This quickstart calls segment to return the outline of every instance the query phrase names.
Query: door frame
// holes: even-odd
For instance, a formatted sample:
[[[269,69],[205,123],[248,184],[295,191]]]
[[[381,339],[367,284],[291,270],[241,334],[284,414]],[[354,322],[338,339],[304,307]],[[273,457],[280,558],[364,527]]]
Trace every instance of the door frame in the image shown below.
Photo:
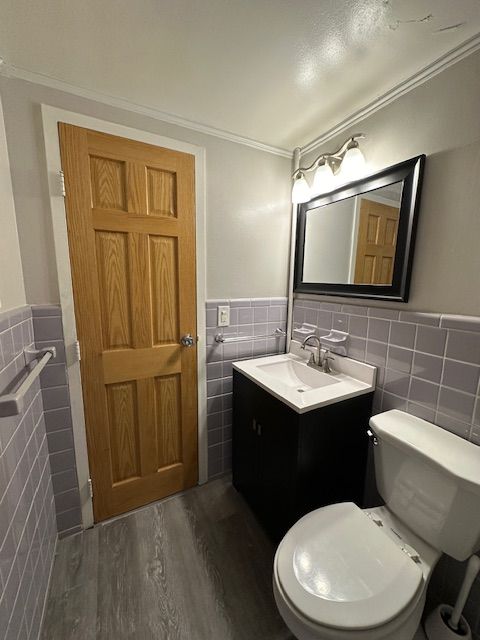
[[[65,200],[62,193],[60,147],[58,123],[62,122],[190,154],[195,157],[196,241],[196,276],[197,334],[199,338],[197,351],[198,397],[198,458],[199,484],[205,483],[208,479],[206,372],[206,330],[205,311],[206,289],[206,157],[205,148],[161,135],[43,104],[41,108],[48,180],[48,185],[58,282],[66,353],[67,369],[71,403],[75,455],[80,493],[83,527],[88,528],[94,524],[93,508],[89,482],[90,477],[80,367],[75,347],[77,337],[66,220]]]

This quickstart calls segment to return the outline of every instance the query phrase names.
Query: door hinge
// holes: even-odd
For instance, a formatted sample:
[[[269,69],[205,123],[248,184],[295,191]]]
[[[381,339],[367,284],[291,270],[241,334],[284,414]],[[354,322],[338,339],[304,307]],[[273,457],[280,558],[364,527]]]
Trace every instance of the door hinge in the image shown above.
[[[77,339],[74,343],[74,353],[77,361],[81,361],[81,350],[80,343]]]
[[[93,485],[92,480],[90,477],[87,482],[88,482],[89,494],[91,496],[89,497],[93,499],[94,495],[93,490]]]
[[[64,197],[66,196],[65,179],[65,178],[63,170],[60,170],[59,172],[60,184],[62,196]]]

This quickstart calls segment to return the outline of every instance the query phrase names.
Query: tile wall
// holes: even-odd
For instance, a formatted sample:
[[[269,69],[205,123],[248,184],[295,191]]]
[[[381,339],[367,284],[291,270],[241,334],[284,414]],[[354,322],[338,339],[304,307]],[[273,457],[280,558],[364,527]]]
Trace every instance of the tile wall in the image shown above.
[[[287,305],[287,298],[244,298],[228,300],[208,300],[206,305],[207,347],[207,395],[208,449],[208,469],[209,479],[231,470],[232,398],[232,361],[280,353],[285,352],[285,338],[264,338],[227,344],[217,344],[214,339],[215,334],[222,332],[225,337],[244,336],[261,336],[273,334],[276,328],[286,329]],[[217,309],[218,305],[228,305],[230,309],[230,326],[217,328]]]
[[[82,529],[81,510],[73,438],[73,432],[67,376],[65,348],[60,305],[39,305],[32,307],[34,336],[37,348],[53,345],[57,350],[57,357],[48,364],[41,375],[41,385],[53,487],[55,502],[58,533],[62,537],[76,532]]]
[[[24,412],[20,416],[0,418],[0,637],[9,640],[25,640],[38,638],[57,536],[55,516],[55,506],[51,479],[40,383],[38,379],[26,395]],[[17,385],[25,374],[24,347],[33,346],[33,326],[30,306],[0,314],[0,393],[7,392]]]
[[[374,399],[374,413],[397,408],[425,419],[480,446],[480,318],[383,309],[351,304],[334,304],[306,298],[297,298],[294,302],[294,328],[306,323],[313,325],[320,336],[332,328],[350,333],[348,356],[378,366],[378,379]],[[439,603],[454,604],[464,574],[465,564],[444,556],[434,572],[428,594],[430,608]],[[480,640],[480,576],[475,582],[465,610],[465,615],[471,626],[474,640]]]
[[[348,355],[358,360],[365,361],[378,367],[378,378],[374,401],[374,408],[376,412],[399,408],[432,422],[468,440],[480,445],[480,413],[479,390],[480,368],[480,318],[448,315],[418,313],[361,306],[332,304],[306,299],[296,299],[294,306],[294,328],[306,323],[315,325],[319,334],[334,328],[350,333]]]

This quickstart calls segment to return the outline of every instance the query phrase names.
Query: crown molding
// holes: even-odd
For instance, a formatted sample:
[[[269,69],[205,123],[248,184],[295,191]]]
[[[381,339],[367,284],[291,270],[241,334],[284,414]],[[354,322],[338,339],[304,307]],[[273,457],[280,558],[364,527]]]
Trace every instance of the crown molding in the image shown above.
[[[11,65],[0,59],[0,75],[15,78],[61,91],[83,98],[142,115],[184,128],[246,146],[265,152],[291,159],[294,153],[286,149],[270,145],[226,131],[187,119],[150,107],[74,85],[56,78]],[[302,155],[314,150],[389,104],[468,56],[480,49],[480,33],[456,47],[405,80],[399,83],[377,98],[348,116],[340,122],[301,148]]]
[[[74,85],[52,77],[8,64],[2,60],[0,67],[0,75],[19,79],[78,96],[79,97],[101,103],[113,107],[132,112],[184,128],[246,146],[268,153],[291,159],[293,155],[293,151],[270,145],[226,131],[173,115],[158,109],[135,103],[127,99],[119,98],[106,94]]]
[[[301,148],[301,153],[305,154],[316,149],[320,146],[389,104],[400,97],[426,82],[446,69],[480,49],[480,34],[478,34],[442,56],[405,80],[399,83],[382,95],[355,112]]]

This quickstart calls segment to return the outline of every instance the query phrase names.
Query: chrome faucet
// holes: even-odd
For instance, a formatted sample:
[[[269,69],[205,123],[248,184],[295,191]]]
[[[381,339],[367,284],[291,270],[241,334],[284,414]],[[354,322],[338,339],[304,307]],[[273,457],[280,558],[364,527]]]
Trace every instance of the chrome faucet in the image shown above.
[[[315,334],[309,334],[303,341],[301,347],[304,351],[307,345],[308,345],[310,340],[315,339],[317,342],[317,357],[314,352],[311,352],[310,358],[308,364],[313,364],[319,366],[320,362],[320,355],[321,343],[319,337]]]
[[[311,352],[310,358],[307,365],[314,365],[322,368],[323,372],[327,373],[331,373],[329,361],[334,359],[330,354],[330,350],[326,348],[322,348],[320,338],[315,334],[311,334],[303,340],[301,347],[303,350],[308,345],[310,340],[315,339],[317,342],[317,357],[314,352]]]

